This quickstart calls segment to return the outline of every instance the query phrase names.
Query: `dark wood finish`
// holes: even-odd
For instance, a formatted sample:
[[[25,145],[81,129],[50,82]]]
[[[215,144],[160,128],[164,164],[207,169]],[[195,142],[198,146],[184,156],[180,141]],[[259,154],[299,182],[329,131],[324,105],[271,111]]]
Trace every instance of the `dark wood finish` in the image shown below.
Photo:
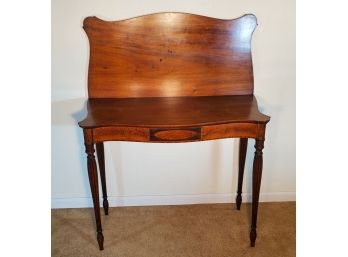
[[[255,16],[250,14],[231,20],[222,20],[197,15],[178,13],[160,13],[143,16],[121,21],[104,21],[96,17],[89,17],[84,20],[84,28],[88,36],[90,47],[90,57],[88,83],[88,93],[90,98],[164,97],[185,96],[236,95],[253,94],[253,76],[251,54],[250,50],[252,34],[257,24]]]
[[[247,149],[248,139],[246,138],[242,138],[240,139],[239,148],[239,156],[238,171],[239,169],[238,176],[238,186],[237,191],[236,204],[237,210],[240,210],[240,208],[242,201],[242,195],[241,197],[242,191],[243,181],[245,164]]]
[[[171,143],[210,140],[224,138],[241,138],[237,200],[237,209],[240,209],[243,176],[247,142],[248,138],[256,138],[253,178],[252,222],[250,236],[251,245],[255,246],[256,234],[256,221],[262,169],[262,151],[266,125],[271,118],[259,112],[256,99],[253,95],[254,86],[251,53],[251,38],[256,25],[256,16],[249,14],[233,20],[224,20],[183,13],[158,13],[115,22],[105,21],[90,16],[84,20],[84,27],[90,43],[90,58],[88,74],[88,86],[87,117],[78,124],[84,132],[90,182],[97,228],[97,237],[100,249],[103,250],[103,238],[100,215],[97,172],[94,154],[94,144],[96,144],[103,194],[103,205],[106,215],[108,211],[103,141],[126,141]]]
[[[94,153],[95,152],[94,148],[94,144],[90,143],[93,141],[91,130],[84,130],[85,141],[85,145],[87,156],[87,160],[88,174],[90,185],[93,201],[95,217],[96,221],[97,239],[99,245],[99,249],[102,250],[104,249],[103,244],[104,239],[102,231],[100,212],[99,198],[98,185],[98,177],[96,163]]]
[[[256,139],[255,142],[255,152],[253,164],[252,188],[252,221],[250,234],[250,238],[251,246],[254,248],[257,235],[256,229],[257,219],[258,208],[259,198],[260,189],[262,173],[263,159],[263,154],[262,150],[264,147],[264,140],[260,139]]]
[[[131,127],[169,128],[195,127],[200,126],[236,123],[264,124],[269,121],[269,117],[259,112],[256,98],[252,95],[246,95],[242,96],[216,96],[194,97],[176,97],[154,98],[130,98],[114,99],[110,98],[104,99],[89,99],[87,103],[88,116],[78,124],[83,128],[92,128],[116,126]]]
[[[97,153],[99,167],[100,173],[101,182],[102,186],[103,200],[103,207],[105,215],[108,215],[109,204],[107,198],[106,178],[105,171],[105,163],[104,150],[104,146],[103,142],[99,142],[101,143],[96,143]]]

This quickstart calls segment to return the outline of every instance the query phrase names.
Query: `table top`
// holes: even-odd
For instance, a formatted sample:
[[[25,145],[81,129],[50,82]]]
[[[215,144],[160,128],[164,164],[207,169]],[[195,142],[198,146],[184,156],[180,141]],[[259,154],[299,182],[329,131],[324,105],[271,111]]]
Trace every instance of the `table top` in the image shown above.
[[[215,96],[193,97],[157,97],[153,98],[149,97],[139,98],[91,98],[87,100],[87,105],[88,113],[86,118],[79,123],[80,127],[85,128],[89,128],[113,126],[154,127],[163,127],[167,128],[200,126],[218,124],[247,122],[245,123],[267,123],[271,118],[259,112],[256,98],[252,95],[244,95],[242,96]]]

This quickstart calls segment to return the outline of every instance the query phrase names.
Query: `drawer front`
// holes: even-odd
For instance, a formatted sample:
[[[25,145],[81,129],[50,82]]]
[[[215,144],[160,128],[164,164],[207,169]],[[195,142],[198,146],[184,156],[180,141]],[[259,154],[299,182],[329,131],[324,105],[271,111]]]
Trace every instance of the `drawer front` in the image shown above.
[[[183,129],[179,128],[177,129],[150,129],[150,140],[153,141],[171,142],[188,141],[193,141],[200,140],[201,138],[201,129],[199,128],[185,128]]]
[[[125,141],[144,142],[148,142],[149,140],[149,132],[148,128],[118,127],[100,127],[102,128],[97,128],[93,129],[93,137],[95,142],[112,141]]]
[[[258,137],[258,129],[260,125],[256,123],[231,123],[229,124],[211,125],[203,127],[202,130],[202,140],[208,140],[224,138],[253,138]]]

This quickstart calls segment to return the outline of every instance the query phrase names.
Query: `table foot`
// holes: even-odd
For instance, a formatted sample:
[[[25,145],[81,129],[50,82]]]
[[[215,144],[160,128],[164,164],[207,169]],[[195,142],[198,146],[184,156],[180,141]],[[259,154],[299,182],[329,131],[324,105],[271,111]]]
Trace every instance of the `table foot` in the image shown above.
[[[97,232],[97,239],[99,246],[99,248],[100,250],[104,250],[104,246],[103,245],[104,241],[104,237],[102,233],[103,232]]]
[[[236,198],[236,206],[237,210],[240,210],[240,207],[242,202],[242,198],[240,194],[238,194]]]
[[[105,197],[103,200],[103,207],[105,215],[108,215],[109,208],[109,204],[107,199]]]
[[[250,243],[251,247],[255,247],[255,244],[257,235],[256,228],[251,228],[250,235]]]

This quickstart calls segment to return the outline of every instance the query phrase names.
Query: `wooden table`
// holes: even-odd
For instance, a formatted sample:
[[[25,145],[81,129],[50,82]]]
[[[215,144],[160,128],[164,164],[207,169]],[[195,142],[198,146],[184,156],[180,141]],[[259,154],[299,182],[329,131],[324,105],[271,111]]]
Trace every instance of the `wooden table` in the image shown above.
[[[84,27],[90,43],[90,56],[88,78],[88,116],[78,124],[83,130],[87,158],[88,172],[94,207],[99,247],[102,251],[104,238],[102,232],[98,186],[98,176],[93,145],[96,145],[101,177],[104,213],[108,215],[108,205],[105,172],[104,147],[103,141],[128,141],[162,143],[172,143],[198,141],[226,138],[240,138],[238,188],[236,200],[237,209],[240,210],[243,177],[248,138],[255,138],[255,153],[253,166],[252,207],[252,216],[250,236],[251,246],[255,246],[257,213],[262,170],[262,152],[264,145],[266,125],[271,118],[259,112],[256,99],[253,94],[254,89],[251,53],[251,40],[252,34],[257,25],[255,16],[250,14],[231,20],[224,20],[183,13],[158,13],[115,22],[104,21],[94,17],[87,17],[84,21]]]

